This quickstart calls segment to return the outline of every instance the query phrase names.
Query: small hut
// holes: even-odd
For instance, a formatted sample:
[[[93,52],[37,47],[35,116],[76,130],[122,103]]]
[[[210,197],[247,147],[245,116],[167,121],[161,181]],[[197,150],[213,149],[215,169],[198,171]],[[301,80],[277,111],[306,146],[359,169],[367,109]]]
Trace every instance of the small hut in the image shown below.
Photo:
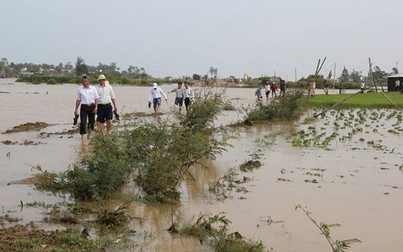
[[[388,92],[399,91],[401,91],[403,87],[403,73],[399,73],[399,74],[392,75],[387,78],[388,90]],[[398,87],[397,85],[398,81],[397,83],[398,79],[400,81],[400,85]]]

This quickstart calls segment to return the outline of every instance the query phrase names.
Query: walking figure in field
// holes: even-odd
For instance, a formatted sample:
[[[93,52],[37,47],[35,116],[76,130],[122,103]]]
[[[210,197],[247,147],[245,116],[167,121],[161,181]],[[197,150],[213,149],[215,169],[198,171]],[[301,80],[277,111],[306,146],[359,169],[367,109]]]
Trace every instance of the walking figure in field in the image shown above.
[[[283,96],[284,98],[286,89],[286,84],[285,80],[284,80],[280,78],[280,96]]]
[[[267,80],[265,80],[263,81],[266,98],[267,101],[269,99],[270,89],[270,85],[269,85]]]
[[[329,89],[329,84],[328,80],[325,79],[324,82],[323,86],[324,84],[324,91],[326,95],[328,95]]]
[[[275,97],[276,96],[276,92],[278,89],[275,82],[272,82],[271,86],[270,87],[272,93],[272,97]]]
[[[261,94],[261,87],[259,86],[255,91],[255,96],[256,96],[258,101],[259,101],[264,98],[263,97]]]
[[[95,114],[97,114],[98,104],[98,99],[99,97],[96,88],[89,85],[89,77],[84,74],[81,79],[82,79],[82,86],[79,87],[77,91],[77,98],[75,104],[75,109],[74,114],[78,116],[78,109],[80,106],[80,131],[81,139],[84,140],[84,135],[87,134],[87,127],[88,131],[87,139],[89,139],[91,131],[94,130],[95,118]],[[88,119],[88,128],[87,125],[87,117]]]
[[[158,113],[161,105],[161,97],[163,96],[167,102],[167,97],[163,90],[159,87],[158,87],[157,83],[153,83],[153,86],[150,92],[149,99],[149,107],[151,106],[151,102],[152,102],[155,114],[156,113]]]
[[[175,93],[175,100],[174,105],[179,107],[179,112],[182,112],[182,108],[185,95],[185,91],[182,87],[182,82],[178,82],[178,84],[177,88],[174,89],[167,93]]]
[[[316,84],[314,80],[309,80],[307,84],[308,92],[308,96],[314,96],[315,94],[315,92]]]
[[[361,93],[364,93],[365,88],[366,84],[363,80],[360,85]]]
[[[113,113],[117,114],[117,108],[115,96],[112,86],[106,81],[105,75],[101,74],[98,78],[99,85],[95,86],[99,97],[98,101],[97,122],[97,127],[101,132],[103,134],[104,123],[106,122],[107,132],[109,136],[112,125]],[[111,107],[113,103],[113,108]]]
[[[191,88],[189,83],[187,82],[185,82],[185,90],[184,94],[185,100],[184,100],[186,111],[187,113],[192,102],[194,97],[193,90]]]

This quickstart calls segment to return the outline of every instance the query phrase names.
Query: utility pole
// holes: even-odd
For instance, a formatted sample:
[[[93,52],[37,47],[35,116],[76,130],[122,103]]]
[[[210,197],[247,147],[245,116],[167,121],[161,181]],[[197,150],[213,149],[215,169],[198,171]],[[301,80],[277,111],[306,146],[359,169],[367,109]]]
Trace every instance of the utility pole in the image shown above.
[[[369,66],[371,77],[370,77],[372,81],[373,86],[375,86],[375,90],[377,93],[378,89],[374,78],[372,67],[372,63],[370,57],[369,59]],[[383,88],[381,85],[381,89],[383,93]]]
[[[343,82],[342,78],[340,78],[339,89],[339,94],[343,93],[342,92],[342,82]],[[342,76],[345,71],[346,67],[344,65],[342,73]]]
[[[336,79],[336,63],[334,63],[334,67],[333,78],[333,89],[334,91],[334,87]]]
[[[297,82],[297,68],[295,68],[295,82]]]

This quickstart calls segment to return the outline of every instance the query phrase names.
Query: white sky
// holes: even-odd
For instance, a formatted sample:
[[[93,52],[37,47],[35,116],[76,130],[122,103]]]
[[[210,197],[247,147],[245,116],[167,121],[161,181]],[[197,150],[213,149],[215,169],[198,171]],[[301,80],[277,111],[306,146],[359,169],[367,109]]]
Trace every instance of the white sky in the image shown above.
[[[314,73],[318,59],[327,58],[321,73],[325,75],[337,65],[336,75],[339,75],[344,65],[350,71],[354,69],[366,75],[368,71],[368,57],[383,70],[389,73],[396,65],[403,69],[403,0],[397,0],[169,0],[0,0],[0,57],[5,57],[10,62],[21,63],[25,62],[55,64],[71,62],[73,66],[78,56],[83,57],[87,65],[109,64],[115,61],[122,71],[131,65],[145,68],[148,73],[155,77],[191,75],[195,73],[202,75],[206,74],[210,66],[218,68],[218,74],[221,78],[233,75],[241,78],[245,72],[253,77],[275,74],[289,80],[294,80],[296,68],[298,78]]]

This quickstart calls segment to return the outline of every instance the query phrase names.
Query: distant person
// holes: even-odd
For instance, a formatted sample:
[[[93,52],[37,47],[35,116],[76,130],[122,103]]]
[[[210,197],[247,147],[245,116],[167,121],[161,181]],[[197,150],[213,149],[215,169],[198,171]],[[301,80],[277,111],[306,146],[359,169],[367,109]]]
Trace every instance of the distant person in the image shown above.
[[[280,96],[283,96],[284,98],[286,89],[286,84],[285,80],[281,79],[280,80]]]
[[[401,90],[401,87],[399,78],[398,77],[395,81],[395,90],[398,90],[396,91]]]
[[[263,80],[262,84],[264,85],[265,94],[266,96],[266,100],[270,99],[269,98],[270,91],[270,87],[267,80]]]
[[[158,113],[161,105],[161,97],[163,96],[167,102],[167,97],[163,90],[159,87],[158,87],[157,83],[153,83],[153,86],[150,92],[149,99],[149,108],[152,102],[155,114],[156,113]]]
[[[316,82],[315,84],[314,80],[309,80],[307,84],[308,92],[308,96],[314,96],[315,94]]]
[[[315,95],[316,93],[316,84],[315,80],[312,80],[312,93],[310,94]]]
[[[191,88],[189,83],[187,82],[185,82],[184,97],[185,97],[184,101],[186,110],[187,113],[188,111],[190,106],[192,102],[194,97],[193,90]]]
[[[88,132],[87,139],[91,138],[90,137],[91,130],[94,130],[95,118],[95,114],[97,114],[98,104],[98,99],[99,97],[96,88],[89,85],[89,77],[84,74],[81,79],[83,85],[79,87],[77,91],[77,98],[75,104],[75,109],[74,114],[78,116],[78,109],[80,106],[80,131],[81,139],[84,140],[84,135],[87,134],[87,117],[88,119]]]
[[[366,84],[363,80],[360,85],[361,93],[364,93],[365,88]]]
[[[259,101],[264,98],[263,97],[261,94],[261,87],[259,86],[255,91],[255,96],[256,96],[258,101]]]
[[[270,87],[272,95],[272,97],[275,97],[276,95],[276,93],[278,89],[275,82],[272,82],[271,86]]]
[[[182,86],[182,82],[178,82],[178,84],[177,88],[174,89],[167,93],[175,93],[175,100],[174,105],[179,107],[179,110],[181,113],[182,109],[183,103],[185,95],[185,92]]]
[[[326,95],[328,95],[329,89],[329,84],[328,80],[325,79],[324,82],[323,86],[324,84],[324,91]]]
[[[113,112],[117,113],[117,108],[115,94],[111,85],[106,80],[105,75],[101,74],[98,78],[99,85],[95,86],[99,97],[98,101],[97,122],[97,126],[100,130],[103,135],[104,124],[106,121],[107,133],[108,136],[112,127]],[[111,107],[113,103],[113,108]]]

